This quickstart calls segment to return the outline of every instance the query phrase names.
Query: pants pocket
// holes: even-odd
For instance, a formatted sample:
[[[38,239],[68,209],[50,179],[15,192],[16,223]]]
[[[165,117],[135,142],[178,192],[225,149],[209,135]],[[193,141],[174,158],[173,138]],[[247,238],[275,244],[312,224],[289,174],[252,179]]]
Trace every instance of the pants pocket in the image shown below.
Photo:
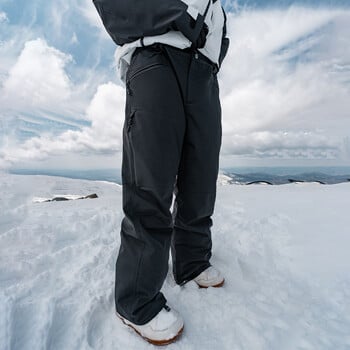
[[[138,51],[134,53],[129,66],[126,76],[126,83],[128,84],[135,78],[141,74],[152,69],[155,69],[162,66],[166,65],[166,60],[162,51],[158,46],[154,45],[150,45],[145,47],[137,48]]]

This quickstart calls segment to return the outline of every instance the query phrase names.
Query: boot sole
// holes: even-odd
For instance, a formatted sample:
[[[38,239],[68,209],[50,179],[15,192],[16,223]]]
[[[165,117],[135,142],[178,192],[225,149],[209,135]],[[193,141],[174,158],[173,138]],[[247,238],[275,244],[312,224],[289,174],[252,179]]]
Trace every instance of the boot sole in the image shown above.
[[[169,339],[163,340],[156,340],[148,338],[144,336],[136,329],[131,325],[125,322],[123,318],[121,317],[116,313],[116,314],[118,317],[123,323],[131,328],[139,335],[148,342],[154,345],[162,346],[163,345],[167,345],[175,341],[182,333],[184,329],[184,325],[175,336]]]
[[[225,281],[225,279],[223,279],[223,281],[215,285],[209,286],[204,286],[197,283],[199,287],[200,288],[201,288],[216,287],[214,288],[222,287]]]

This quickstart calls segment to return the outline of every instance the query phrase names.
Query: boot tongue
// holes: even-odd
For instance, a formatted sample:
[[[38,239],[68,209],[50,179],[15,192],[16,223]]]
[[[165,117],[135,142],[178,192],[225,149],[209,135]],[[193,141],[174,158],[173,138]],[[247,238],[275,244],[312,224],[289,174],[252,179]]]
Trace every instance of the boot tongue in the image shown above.
[[[207,274],[208,278],[213,278],[217,276],[217,271],[213,268],[210,266],[207,271]]]
[[[157,316],[156,316],[152,325],[152,328],[157,331],[160,331],[168,329],[176,320],[176,318],[174,314],[168,311],[163,310],[166,309],[163,307]]]

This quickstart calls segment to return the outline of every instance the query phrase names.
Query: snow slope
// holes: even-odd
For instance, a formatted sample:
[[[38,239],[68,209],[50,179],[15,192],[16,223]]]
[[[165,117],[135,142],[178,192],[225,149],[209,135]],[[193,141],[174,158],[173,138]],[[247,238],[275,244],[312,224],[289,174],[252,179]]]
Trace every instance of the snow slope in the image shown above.
[[[276,186],[254,185],[219,185],[215,212],[213,218],[213,255],[211,262],[225,273],[226,282],[223,288],[198,289],[193,281],[181,287],[174,284],[171,273],[171,259],[169,259],[169,272],[162,289],[170,305],[180,311],[184,318],[185,328],[183,335],[176,343],[168,345],[167,349],[242,350],[350,349],[350,257],[348,253],[350,241],[350,183],[342,183],[337,185],[293,184]],[[113,299],[114,265],[119,244],[120,222],[123,214],[121,210],[121,186],[111,183],[43,176],[0,175],[0,349],[61,349],[118,349],[137,350],[157,348],[144,341],[115,317]],[[60,202],[32,203],[34,197],[49,197],[59,194],[87,195],[96,192],[99,198]]]

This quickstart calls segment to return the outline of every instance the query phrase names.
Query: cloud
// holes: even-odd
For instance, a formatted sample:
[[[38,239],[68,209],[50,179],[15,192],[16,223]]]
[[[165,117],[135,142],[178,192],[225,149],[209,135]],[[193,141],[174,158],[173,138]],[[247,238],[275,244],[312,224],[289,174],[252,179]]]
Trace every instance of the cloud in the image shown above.
[[[226,147],[222,153],[230,155],[234,154],[238,155],[262,157],[293,158],[336,158],[339,154],[338,143],[329,139],[324,135],[318,132],[304,131],[293,132],[287,131],[278,131],[274,132],[268,131],[262,131],[258,132],[252,132],[248,134],[239,134],[235,135],[227,141]]]
[[[76,33],[74,32],[71,38],[70,43],[73,44],[77,44],[79,41]]]
[[[2,11],[0,11],[0,23],[4,22],[8,22],[8,18],[6,13]]]
[[[231,40],[228,54],[219,73],[223,119],[223,136],[222,155],[244,155],[248,157],[255,157],[334,158],[340,156],[343,141],[350,129],[350,68],[349,64],[350,58],[349,40],[350,34],[350,12],[342,10],[318,9],[292,7],[284,10],[245,10],[235,14],[228,14],[228,34]]]
[[[228,34],[230,38],[230,49],[219,74],[223,128],[222,158],[233,156],[260,159],[282,159],[286,158],[303,159],[337,159],[350,160],[348,141],[350,126],[350,94],[349,90],[350,76],[350,12],[346,10],[291,7],[282,10],[274,9],[243,10],[236,13],[228,13]],[[0,53],[4,54],[6,64],[0,63],[1,105],[3,112],[1,123],[11,129],[15,123],[16,118],[26,124],[23,129],[26,136],[22,139],[10,133],[3,138],[0,156],[3,164],[21,164],[25,159],[42,160],[59,155],[85,155],[89,157],[108,155],[121,155],[121,132],[124,119],[125,90],[110,80],[113,55],[106,64],[106,46],[101,46],[103,36],[110,41],[92,4],[87,0],[75,0],[70,7],[62,7],[55,18],[49,8],[45,10],[61,38],[57,43],[67,41],[66,52],[48,35],[50,46],[46,40],[26,37],[25,29],[16,28],[0,48]],[[95,57],[96,63],[91,70],[77,62],[70,50],[75,50],[81,46],[87,50],[83,57]],[[76,27],[69,25],[69,30],[65,33],[66,22],[77,10],[84,20]],[[29,123],[42,124],[36,136],[32,135]],[[85,24],[86,37],[79,27]],[[98,40],[91,45],[91,37]],[[7,122],[3,115],[10,116]]]
[[[123,88],[111,82],[105,84],[100,85],[86,110],[86,118],[91,121],[91,125],[78,130],[68,130],[56,136],[49,134],[44,134],[39,137],[33,137],[21,144],[12,139],[8,139],[0,154],[0,163],[3,167],[19,163],[24,160],[43,160],[50,156],[66,154],[73,152],[80,153],[84,155],[95,154],[113,154],[121,151],[122,147],[122,131],[124,120],[124,106],[125,92]]]
[[[1,140],[0,165],[4,167],[19,164],[25,160],[43,160],[55,155],[73,152],[84,154],[108,154],[120,152],[121,146],[121,133],[123,119],[125,92],[123,88],[111,82],[98,85],[90,102],[82,108],[86,95],[86,90],[91,89],[87,84],[88,79],[81,85],[77,85],[72,82],[67,72],[67,65],[73,62],[71,55],[66,54],[47,44],[45,40],[39,38],[26,42],[16,61],[9,71],[0,91],[1,115]],[[40,135],[35,137],[21,138],[17,137],[19,133],[25,134],[31,131],[33,124],[36,129],[40,130]],[[52,128],[60,128],[63,122],[69,129],[59,133]],[[50,129],[45,130],[45,126]]]
[[[103,31],[105,31],[101,22],[101,20],[92,1],[88,0],[83,0],[80,2],[82,3],[78,5],[79,10],[81,13],[85,18],[89,24],[93,27],[101,29]]]
[[[40,108],[51,109],[54,104],[57,108],[60,104],[69,102],[72,91],[71,82],[64,69],[66,64],[72,60],[71,56],[63,53],[47,44],[45,40],[40,38],[26,42],[24,47],[16,62],[10,70],[7,78],[4,82],[2,87],[0,100],[3,108],[12,108],[14,105],[18,111],[19,105],[22,109],[34,108]]]
[[[49,45],[57,48],[62,51],[72,55],[77,65],[70,73],[73,79],[81,79],[80,70],[95,70],[95,76],[110,75],[112,68],[108,66],[113,60],[113,53],[115,46],[104,29],[97,12],[91,0],[72,0],[68,3],[63,0],[58,0],[54,2],[47,2],[39,0],[15,2],[5,1],[6,14],[10,20],[4,23],[0,22],[1,27],[0,52],[2,58],[0,62],[0,82],[4,72],[7,72],[9,60],[13,63],[26,42],[38,38],[45,38]]]

